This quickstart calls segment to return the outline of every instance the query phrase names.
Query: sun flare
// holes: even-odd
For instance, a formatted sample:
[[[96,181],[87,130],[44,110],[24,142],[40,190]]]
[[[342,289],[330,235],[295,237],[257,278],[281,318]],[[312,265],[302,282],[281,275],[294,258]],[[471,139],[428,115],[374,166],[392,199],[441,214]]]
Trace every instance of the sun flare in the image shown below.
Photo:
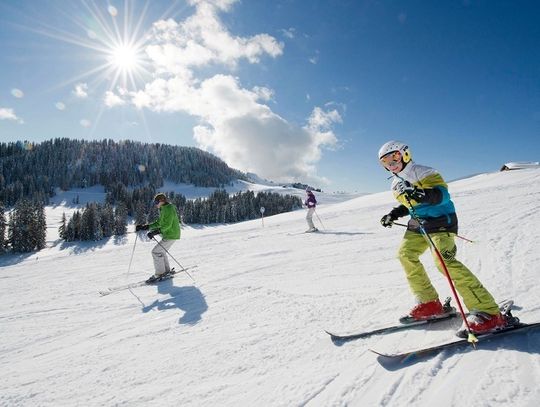
[[[142,58],[139,50],[135,47],[131,45],[127,44],[122,44],[111,48],[110,53],[108,60],[112,67],[124,73],[132,73],[140,69],[142,64]]]

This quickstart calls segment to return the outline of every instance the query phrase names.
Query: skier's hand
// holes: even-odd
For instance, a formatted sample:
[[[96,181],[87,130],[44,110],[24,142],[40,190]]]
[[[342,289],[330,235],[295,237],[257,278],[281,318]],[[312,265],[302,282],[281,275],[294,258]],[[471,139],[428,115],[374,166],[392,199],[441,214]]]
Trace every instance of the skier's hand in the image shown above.
[[[135,230],[136,231],[147,230],[149,229],[149,225],[145,224],[146,225],[136,225]]]
[[[153,230],[147,233],[147,237],[150,239],[153,239],[156,235],[160,234],[160,230],[158,229],[154,229],[156,230]]]
[[[420,203],[425,196],[425,192],[421,189],[418,188],[407,181],[403,180],[396,184],[395,189],[399,195],[405,194],[411,199],[413,199]]]
[[[385,227],[392,227],[394,219],[395,220],[397,219],[390,213],[383,216],[380,221],[381,225]]]

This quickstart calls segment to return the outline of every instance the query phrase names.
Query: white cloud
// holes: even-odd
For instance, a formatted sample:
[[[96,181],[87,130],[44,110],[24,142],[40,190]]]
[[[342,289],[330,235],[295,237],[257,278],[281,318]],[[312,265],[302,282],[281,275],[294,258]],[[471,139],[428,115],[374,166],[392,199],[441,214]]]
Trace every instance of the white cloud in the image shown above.
[[[14,110],[11,108],[0,108],[0,120],[13,120],[23,125],[24,121],[16,115]]]
[[[91,125],[92,124],[90,120],[86,119],[81,119],[80,122],[80,124],[82,127],[89,128]]]
[[[124,105],[126,103],[125,100],[111,91],[107,91],[105,94],[104,98],[104,102],[107,107],[112,107]]]
[[[85,83],[77,83],[74,88],[73,93],[76,97],[81,98],[87,98],[88,96],[88,85]]]
[[[24,94],[22,90],[15,88],[11,90],[11,93],[14,97],[19,98],[23,98],[24,96]]]
[[[62,102],[57,102],[56,104],[55,102],[55,106],[58,110],[62,111],[66,109],[66,105]]]
[[[223,64],[233,68],[242,59],[246,59],[251,63],[259,63],[261,55],[280,56],[283,51],[283,44],[268,34],[258,34],[251,37],[240,37],[231,35],[218,17],[218,10],[227,10],[236,1],[192,1],[196,6],[196,13],[179,23],[170,19],[157,21],[153,26],[156,43],[147,48],[148,55],[161,70],[171,73],[185,72],[185,70],[210,64]]]
[[[218,11],[228,11],[235,0],[213,1],[191,0],[191,4],[196,6],[195,14],[182,21],[162,20],[154,24],[154,41],[146,50],[148,56],[153,63],[155,80],[145,84],[143,89],[129,94],[132,103],[139,108],[145,108],[155,111],[182,112],[199,118],[200,122],[194,129],[194,137],[201,148],[214,152],[233,167],[278,181],[302,180],[309,182],[322,182],[316,173],[315,163],[321,158],[323,148],[333,148],[338,141],[331,129],[332,124],[342,122],[339,113],[335,110],[314,109],[304,127],[289,122],[274,112],[266,103],[273,100],[274,94],[272,89],[262,86],[254,86],[251,90],[242,87],[240,79],[227,73],[217,74],[205,78],[200,76],[199,68],[219,66],[233,70],[241,60],[251,63],[259,63],[263,57],[277,57],[283,53],[283,45],[267,34],[258,34],[248,37],[233,36],[219,19]]]
[[[267,101],[273,100],[274,95],[274,91],[270,88],[264,87],[255,86],[252,90],[258,96],[260,100]]]
[[[282,29],[280,30],[283,35],[287,38],[291,39],[295,38],[296,31],[295,28],[291,28],[293,27],[286,29]]]

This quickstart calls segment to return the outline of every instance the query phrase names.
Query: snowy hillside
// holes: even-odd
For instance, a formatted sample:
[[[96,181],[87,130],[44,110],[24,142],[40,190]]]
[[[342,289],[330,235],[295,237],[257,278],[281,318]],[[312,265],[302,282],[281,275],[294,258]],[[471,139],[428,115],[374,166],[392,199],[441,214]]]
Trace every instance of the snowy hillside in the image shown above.
[[[340,331],[373,328],[393,322],[414,304],[396,256],[403,228],[382,229],[378,220],[395,205],[389,191],[320,207],[317,211],[325,226],[319,234],[306,234],[305,211],[297,211],[260,220],[231,225],[183,229],[181,240],[170,251],[183,266],[198,264],[194,285],[185,274],[156,286],[138,288],[103,297],[97,295],[100,289],[146,278],[152,273],[151,243],[135,239],[135,233],[123,240],[83,245],[61,244],[49,235],[49,248],[35,254],[0,256],[0,281],[1,287],[0,406],[96,406],[111,405],[152,406],[537,406],[540,402],[540,330],[479,345],[479,350],[448,351],[398,369],[386,370],[368,349],[399,351],[452,339],[459,320],[439,323],[433,327],[362,339],[336,347],[323,329]],[[460,219],[460,235],[476,241],[472,244],[458,239],[458,258],[472,269],[498,300],[513,298],[517,306],[515,313],[524,322],[540,321],[538,266],[540,259],[540,168],[480,175],[449,184]],[[423,259],[442,298],[450,294],[445,278],[437,272],[428,253]],[[63,211],[62,206],[48,208],[52,219]],[[132,270],[127,268],[133,252]]]

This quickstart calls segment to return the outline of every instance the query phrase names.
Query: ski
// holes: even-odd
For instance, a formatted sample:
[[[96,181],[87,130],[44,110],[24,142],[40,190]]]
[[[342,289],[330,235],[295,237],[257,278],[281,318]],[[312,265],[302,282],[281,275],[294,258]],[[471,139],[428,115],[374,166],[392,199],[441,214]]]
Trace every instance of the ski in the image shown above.
[[[458,314],[454,308],[450,306],[450,298],[447,298],[443,306],[446,312],[446,313],[438,317],[425,320],[416,320],[409,316],[404,316],[399,319],[399,324],[396,324],[368,331],[348,333],[341,334],[335,333],[325,330],[326,333],[329,334],[333,342],[337,344],[341,344],[348,341],[365,338],[376,335],[386,334],[409,329],[419,326],[431,325],[438,322],[445,321],[458,316]]]
[[[388,326],[381,328],[362,332],[339,334],[326,331],[325,332],[330,335],[333,342],[339,345],[345,342],[377,335],[382,335],[399,331],[405,330],[419,326],[431,325],[438,322],[445,321],[460,315],[456,310],[456,309],[450,306],[451,298],[447,297],[443,305],[446,313],[436,318],[418,321],[409,316],[404,316],[399,319],[399,324]],[[514,303],[513,300],[505,300],[499,303],[499,308],[502,314],[507,315]]]
[[[324,331],[331,336],[332,341],[341,343],[349,341],[368,337],[381,334],[386,334],[398,331],[410,329],[414,327],[421,326],[431,325],[435,323],[448,320],[457,316],[457,312],[451,312],[442,317],[427,320],[404,322],[394,325],[368,331],[344,334],[340,334]]]
[[[167,280],[172,279],[178,275],[178,274],[187,270],[191,270],[197,267],[196,265],[192,266],[188,266],[181,270],[173,270],[169,273],[160,279],[150,283],[148,283],[144,280],[108,288],[103,290],[99,291],[100,296],[104,296],[121,291],[126,290],[133,288],[140,287],[148,285],[155,285],[163,281]]]
[[[379,356],[381,363],[390,362],[394,364],[400,364],[424,357],[436,354],[448,349],[465,349],[468,347],[472,347],[467,339],[459,339],[428,347],[422,348],[396,353],[385,353],[370,349],[371,351]],[[476,335],[479,341],[476,347],[478,348],[482,348],[482,343],[503,337],[511,334],[522,333],[526,332],[532,329],[540,327],[540,322],[532,323],[524,323],[518,322],[504,329],[480,335]]]

